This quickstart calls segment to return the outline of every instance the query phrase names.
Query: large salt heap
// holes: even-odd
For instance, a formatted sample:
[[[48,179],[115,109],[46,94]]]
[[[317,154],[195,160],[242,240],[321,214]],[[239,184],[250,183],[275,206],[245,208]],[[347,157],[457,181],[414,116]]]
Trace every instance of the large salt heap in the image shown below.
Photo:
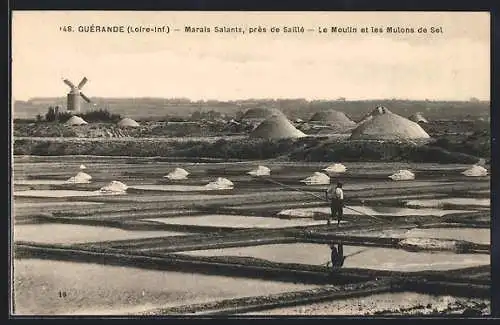
[[[481,177],[489,175],[487,169],[481,166],[477,165],[473,165],[472,167],[462,172],[461,174],[468,177]]]
[[[99,192],[104,193],[125,193],[128,187],[127,185],[121,182],[117,181],[111,181],[110,183],[100,189]]]
[[[329,173],[341,173],[345,172],[347,168],[342,164],[338,163],[335,163],[323,169],[325,171]]]
[[[179,168],[175,168],[175,169],[165,176],[163,177],[166,178],[167,178],[171,180],[179,180],[186,179],[189,174],[185,169]]]
[[[204,186],[208,189],[215,190],[231,189],[234,187],[234,183],[232,182],[228,179],[220,177],[219,176],[216,180],[216,181],[211,182]]]
[[[424,129],[418,124],[403,117],[393,113],[386,108],[379,106],[371,114],[365,117],[352,132],[350,139],[391,140],[414,139],[426,139],[430,137]]]
[[[243,115],[240,120],[245,123],[252,124],[258,124],[271,117],[274,115],[279,115],[286,116],[280,110],[272,108],[251,108],[246,111]]]
[[[248,172],[249,175],[256,176],[266,176],[270,175],[271,170],[268,167],[259,165],[257,168],[252,170]]]
[[[297,138],[305,137],[306,135],[295,127],[285,116],[281,115],[274,115],[261,123],[251,132],[250,137],[255,138],[274,139]]]
[[[87,122],[80,117],[78,116],[73,116],[65,123],[66,125],[75,126],[84,125],[88,124]]]
[[[118,122],[117,125],[120,127],[138,127],[140,126],[139,123],[132,119],[128,118],[124,118]]]
[[[330,184],[330,177],[327,175],[323,173],[317,172],[316,171],[313,175],[306,178],[300,181],[308,185],[321,185]]]
[[[67,183],[71,183],[78,184],[89,183],[92,178],[91,176],[83,172],[78,172],[76,175],[66,180]]]
[[[329,127],[331,131],[340,132],[345,132],[350,130],[356,127],[356,123],[350,119],[342,112],[337,111],[333,110],[327,110],[329,111],[317,112],[310,118],[309,123],[312,124],[324,125]]]
[[[407,180],[411,180],[415,179],[415,174],[412,172],[408,170],[400,170],[395,173],[389,176],[390,179],[397,181]]]

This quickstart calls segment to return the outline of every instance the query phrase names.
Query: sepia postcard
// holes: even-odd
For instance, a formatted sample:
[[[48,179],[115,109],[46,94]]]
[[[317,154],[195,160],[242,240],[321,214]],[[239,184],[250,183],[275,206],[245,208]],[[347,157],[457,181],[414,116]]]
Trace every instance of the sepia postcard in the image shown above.
[[[10,307],[12,316],[94,315],[145,316],[191,315],[248,316],[435,316],[488,317],[491,313],[490,229],[491,221],[490,192],[491,159],[490,110],[490,14],[486,12],[353,12],[13,11],[11,37],[12,160],[11,269]]]

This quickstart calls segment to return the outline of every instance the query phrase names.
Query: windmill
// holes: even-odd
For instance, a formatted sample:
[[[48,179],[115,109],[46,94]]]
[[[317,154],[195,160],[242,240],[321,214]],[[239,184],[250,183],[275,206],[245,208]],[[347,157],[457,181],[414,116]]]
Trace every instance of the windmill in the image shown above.
[[[88,103],[92,102],[91,101],[90,99],[81,92],[82,87],[85,85],[88,80],[85,76],[76,87],[72,82],[67,79],[63,79],[63,82],[68,85],[71,89],[69,93],[67,95],[67,110],[70,111],[74,111],[79,112],[80,110],[80,96]]]

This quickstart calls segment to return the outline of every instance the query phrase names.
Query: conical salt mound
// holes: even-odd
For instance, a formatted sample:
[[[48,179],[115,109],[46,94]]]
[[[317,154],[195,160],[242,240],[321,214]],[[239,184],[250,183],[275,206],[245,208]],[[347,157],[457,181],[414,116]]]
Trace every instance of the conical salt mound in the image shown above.
[[[428,123],[428,120],[423,117],[423,116],[419,111],[418,113],[414,114],[409,117],[410,120],[417,123]]]
[[[415,179],[415,174],[408,170],[399,170],[399,171],[389,176],[389,178],[396,181],[407,180],[411,180]]]
[[[164,177],[165,178],[167,178],[171,180],[179,180],[186,179],[188,174],[190,173],[181,168],[175,168],[174,170]]]
[[[127,185],[121,182],[117,181],[111,181],[110,183],[100,189],[99,191],[105,193],[121,193],[126,192],[126,191],[128,187]]]
[[[309,123],[316,124],[327,125],[331,127],[335,130],[341,131],[351,129],[355,127],[356,123],[350,119],[342,112],[332,110],[325,111],[316,113],[310,118]]]
[[[284,115],[274,115],[261,123],[251,132],[250,137],[255,138],[274,139],[295,138],[299,138],[307,136],[295,127]]]
[[[89,183],[92,178],[91,176],[83,172],[78,172],[76,175],[70,178],[65,182],[69,183],[80,184],[86,183]]]
[[[86,166],[83,164],[81,164],[79,168],[82,170],[86,169]]]
[[[300,181],[307,184],[308,185],[322,185],[329,184],[330,182],[330,177],[327,175],[323,173],[317,172],[316,171],[313,175],[302,180]]]
[[[120,127],[136,127],[141,126],[135,120],[128,118],[124,118],[118,122],[117,125]]]
[[[274,115],[280,115],[285,116],[280,110],[272,108],[253,108],[246,111],[241,118],[242,121],[247,122],[261,122],[265,120]]]
[[[229,180],[229,179],[218,177],[216,181],[211,182],[204,186],[208,189],[217,190],[227,189],[231,189],[234,187],[234,183]]]
[[[335,163],[323,169],[325,171],[329,173],[341,173],[345,172],[347,168],[342,164],[339,163]]]
[[[80,117],[78,116],[73,116],[64,124],[74,126],[83,125],[89,124],[87,122]]]
[[[430,137],[422,127],[418,124],[405,118],[391,112],[384,107],[377,107],[370,116],[365,117],[364,121],[360,122],[357,127],[353,130],[350,139],[388,140],[409,139],[425,139]]]
[[[483,167],[478,165],[475,165],[470,168],[462,172],[462,175],[469,177],[478,177],[487,176],[488,174],[488,173],[487,169]]]
[[[262,166],[257,166],[259,167],[248,172],[249,175],[256,176],[266,176],[270,175],[271,170],[267,167],[266,166]]]

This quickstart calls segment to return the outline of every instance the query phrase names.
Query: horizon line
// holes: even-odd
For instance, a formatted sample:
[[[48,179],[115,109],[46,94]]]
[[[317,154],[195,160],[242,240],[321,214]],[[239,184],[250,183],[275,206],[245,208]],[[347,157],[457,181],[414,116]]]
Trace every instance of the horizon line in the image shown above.
[[[341,97],[333,98],[306,98],[294,97],[296,98],[288,97],[266,98],[250,98],[252,97],[233,99],[197,99],[186,97],[163,97],[151,96],[129,97],[118,97],[112,96],[108,97],[100,96],[92,96],[88,98],[101,99],[148,99],[179,100],[188,101],[193,103],[200,102],[228,102],[251,101],[281,101],[285,100],[294,101],[304,101],[308,102],[323,101],[353,102],[372,101],[406,101],[429,102],[491,102],[491,99],[479,98],[472,96],[468,99],[430,99],[426,98],[422,99],[408,98],[377,98],[355,99],[350,99]],[[10,98],[16,102],[27,102],[38,99],[66,99],[66,96],[34,96],[27,99],[16,99],[13,97]]]

